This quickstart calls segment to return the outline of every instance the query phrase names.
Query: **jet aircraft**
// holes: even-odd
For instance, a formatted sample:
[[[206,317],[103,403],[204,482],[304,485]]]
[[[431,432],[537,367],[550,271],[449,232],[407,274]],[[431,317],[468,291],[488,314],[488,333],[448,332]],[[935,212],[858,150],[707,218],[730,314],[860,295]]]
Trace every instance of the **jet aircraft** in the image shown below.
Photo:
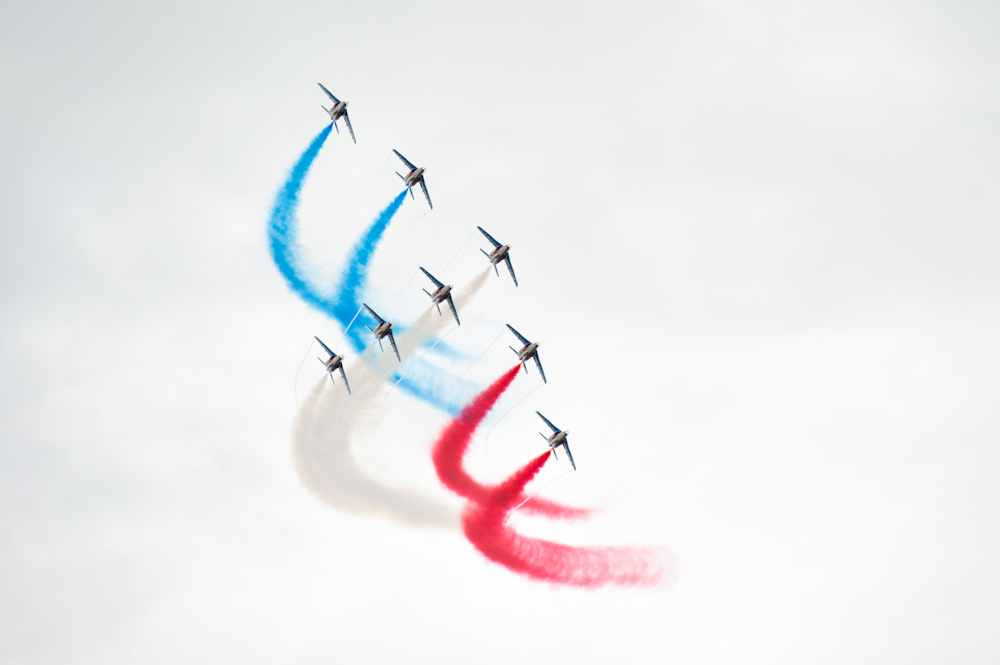
[[[317,359],[324,364],[326,370],[330,375],[331,380],[335,383],[333,375],[334,370],[339,369],[345,384],[346,388],[350,396],[351,392],[343,365],[344,356],[336,354],[317,337],[315,337],[316,341],[320,344],[330,357],[326,362],[319,358]]]
[[[501,260],[505,262],[508,269],[516,286],[518,285],[509,254],[510,245],[502,245],[491,236],[481,227],[476,226],[493,245],[496,248],[488,254],[485,250],[481,250],[487,257],[499,276],[497,265]]]
[[[424,177],[424,173],[425,169],[416,167],[397,151],[394,148],[393,151],[404,163],[410,170],[406,176],[397,172],[397,174],[404,182],[413,199],[412,187],[419,183],[427,201],[431,209],[433,208]]]
[[[561,430],[554,425],[537,410],[536,414],[555,432],[550,436],[546,437],[543,433],[539,433],[547,442],[551,449],[554,456],[558,459],[555,451],[558,446],[562,445],[575,471],[576,469],[574,461],[568,445],[568,431]]]
[[[331,108],[322,107],[328,114],[332,123],[339,134],[339,128],[336,121],[341,118],[343,118],[355,144],[356,140],[347,112],[348,102],[339,100],[319,82],[319,86],[332,101]]]
[[[453,314],[457,324],[460,325],[460,321],[455,307],[451,293],[453,287],[450,285],[446,286],[438,280],[422,267],[419,269],[438,287],[434,293],[428,292],[425,288],[424,290],[431,298],[433,302],[437,307],[440,315],[441,313],[440,303],[445,299]]]
[[[384,351],[381,341],[383,338],[388,337],[390,343],[397,357],[397,361],[401,362],[400,356],[394,338],[392,331],[393,321],[386,321],[377,315],[368,305],[363,303],[364,306],[373,318],[377,320],[378,324],[374,329],[370,326],[366,325],[374,334],[379,344],[380,349]]]
[[[509,346],[518,356],[520,362],[526,373],[528,372],[526,365],[527,360],[533,358],[541,375],[545,384],[547,381],[538,355],[537,348],[540,344],[530,342],[510,325],[506,324],[509,329],[515,334],[524,345],[519,351]]]

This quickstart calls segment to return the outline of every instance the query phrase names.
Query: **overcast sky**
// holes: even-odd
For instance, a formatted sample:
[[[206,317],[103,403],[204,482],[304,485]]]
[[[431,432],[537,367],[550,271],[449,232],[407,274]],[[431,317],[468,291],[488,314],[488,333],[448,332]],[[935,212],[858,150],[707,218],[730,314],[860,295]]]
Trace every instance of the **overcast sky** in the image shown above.
[[[0,14],[0,364],[0,661],[7,663],[313,663],[352,662],[503,663],[995,663],[1000,657],[1000,309],[1000,135],[1000,5],[989,2],[849,2],[211,3],[9,3]],[[448,283],[465,284],[484,266],[476,224],[511,246],[520,288],[494,274],[470,308],[484,317],[448,340],[466,359],[480,355],[508,322],[540,344],[549,385],[522,375],[498,407],[488,452],[477,442],[469,464],[485,480],[498,480],[544,449],[531,418],[536,408],[571,432],[578,470],[543,491],[552,500],[604,509],[589,522],[566,524],[515,516],[522,532],[578,544],[653,544],[673,551],[678,580],[668,589],[585,591],[541,586],[487,561],[456,530],[411,528],[327,506],[299,481],[289,443],[297,402],[323,374],[315,360],[296,372],[314,334],[337,339],[342,330],[289,291],[269,257],[266,226],[270,205],[290,166],[325,122],[317,80],[348,102],[358,143],[331,134],[305,186],[301,208],[303,250],[319,280],[337,275],[350,244],[400,189],[392,147],[425,168],[435,209],[406,200],[374,262],[369,297],[386,304],[403,291],[388,318],[412,322],[429,304],[412,274],[420,264]],[[353,448],[358,463],[374,477],[456,508],[461,504],[437,483],[426,451],[448,418],[425,403],[394,393],[379,429]],[[503,336],[469,374],[483,386],[513,364]],[[539,483],[565,471],[553,462]]]

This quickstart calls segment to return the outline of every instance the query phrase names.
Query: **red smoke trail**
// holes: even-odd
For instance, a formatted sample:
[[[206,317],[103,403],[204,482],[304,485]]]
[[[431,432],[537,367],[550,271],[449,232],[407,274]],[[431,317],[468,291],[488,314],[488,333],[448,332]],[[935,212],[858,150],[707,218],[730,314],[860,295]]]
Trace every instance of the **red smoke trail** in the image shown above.
[[[464,469],[463,460],[476,430],[489,412],[517,375],[521,365],[517,365],[508,371],[474,398],[442,432],[432,449],[432,457],[440,480],[452,491],[475,502],[485,499],[492,489],[475,481]],[[588,509],[573,508],[535,497],[521,508],[525,511],[554,518],[576,519],[588,516],[592,511]]]
[[[650,549],[637,547],[574,547],[539,539],[522,537],[504,523],[508,515],[521,499],[525,487],[547,461],[549,452],[534,459],[501,484],[489,489],[482,502],[469,502],[463,515],[463,529],[470,542],[488,558],[512,570],[536,580],[574,586],[591,588],[606,585],[650,587],[668,581],[670,571],[665,553]]]

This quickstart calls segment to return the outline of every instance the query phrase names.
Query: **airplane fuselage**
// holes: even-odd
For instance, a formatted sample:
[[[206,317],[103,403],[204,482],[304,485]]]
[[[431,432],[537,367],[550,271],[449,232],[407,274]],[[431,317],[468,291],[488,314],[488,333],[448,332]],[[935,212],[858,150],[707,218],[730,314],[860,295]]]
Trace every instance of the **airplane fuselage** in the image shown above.
[[[510,249],[510,245],[504,245],[497,248],[489,254],[489,259],[492,264],[496,264],[503,260],[506,256]]]
[[[325,364],[326,370],[332,372],[337,369],[342,365],[344,357],[342,355],[338,355],[330,358]]]
[[[556,447],[565,443],[569,431],[563,431],[561,432],[555,433],[548,438],[548,445],[552,448]]]
[[[439,303],[446,300],[453,287],[450,285],[438,288],[435,292],[431,294],[432,301],[435,303]]]
[[[388,321],[379,325],[374,329],[374,333],[377,339],[382,339],[390,333],[393,323],[392,321]]]
[[[345,101],[341,101],[340,103],[334,105],[329,111],[331,121],[335,121],[342,117],[346,111],[349,103]]]
[[[538,343],[531,343],[522,347],[522,348],[518,353],[518,358],[522,363],[528,360],[534,356],[539,345]]]
[[[421,167],[410,171],[404,178],[407,187],[412,187],[420,182],[421,178],[422,179],[425,168]]]

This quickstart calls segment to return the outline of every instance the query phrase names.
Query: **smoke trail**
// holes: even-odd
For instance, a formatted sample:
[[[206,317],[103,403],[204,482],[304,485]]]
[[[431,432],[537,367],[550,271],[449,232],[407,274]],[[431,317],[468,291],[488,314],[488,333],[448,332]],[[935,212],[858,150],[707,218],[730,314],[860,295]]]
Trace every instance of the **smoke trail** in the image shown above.
[[[304,180],[331,131],[332,125],[327,125],[312,141],[296,162],[276,198],[269,219],[268,230],[273,260],[291,289],[309,305],[337,320],[346,328],[361,305],[359,298],[366,279],[372,257],[389,224],[405,200],[406,190],[400,193],[376,218],[352,248],[338,290],[331,296],[326,296],[306,280],[296,252],[298,219],[296,215],[299,197]],[[465,398],[475,390],[475,384],[428,366],[399,384],[402,389],[452,415],[458,412]],[[364,349],[363,326],[348,330],[348,338],[355,350]]]
[[[463,531],[472,544],[489,559],[534,580],[579,587],[592,588],[606,585],[650,587],[669,581],[672,577],[669,555],[664,551],[638,547],[574,547],[541,539],[522,537],[504,523],[507,515],[521,499],[526,485],[538,472],[549,458],[547,453],[534,459],[501,484],[488,490],[482,501],[469,503],[462,517]]]
[[[325,300],[309,286],[300,275],[296,267],[292,249],[295,244],[298,200],[304,179],[320,150],[331,132],[332,124],[325,127],[312,141],[293,166],[286,181],[276,197],[269,221],[268,229],[273,260],[292,289],[310,305],[324,312]]]
[[[361,291],[367,279],[369,266],[379,242],[392,219],[405,199],[408,190],[404,190],[376,217],[372,224],[355,243],[351,250],[336,293],[332,297],[326,312],[346,327],[361,305],[360,299]],[[352,328],[347,334],[356,350],[364,349],[361,328]]]
[[[489,412],[517,375],[521,365],[516,365],[477,395],[462,409],[461,413],[447,425],[435,443],[432,452],[432,458],[439,477],[443,484],[454,492],[475,502],[485,501],[490,495],[490,488],[479,483],[468,474],[463,465],[464,458],[476,430]],[[587,509],[572,508],[544,499],[535,498],[523,507],[524,512],[536,513],[555,518],[572,519],[585,517],[592,512]]]
[[[268,228],[273,259],[291,289],[311,306],[334,318],[347,327],[360,305],[358,298],[359,292],[367,276],[369,265],[379,242],[392,219],[403,203],[408,190],[403,190],[376,218],[352,248],[338,291],[331,297],[325,296],[306,280],[296,254],[298,223],[297,214],[298,200],[305,177],[331,131],[332,124],[327,126],[315,137],[296,162],[277,196],[270,216]],[[352,328],[349,335],[357,351],[365,347],[360,332]]]
[[[292,456],[301,481],[310,491],[327,504],[350,512],[380,516],[405,525],[438,528],[455,528],[458,524],[458,515],[454,509],[420,492],[386,485],[371,477],[359,465],[351,452],[352,442],[377,427],[385,411],[379,404],[387,387],[377,370],[356,361],[346,369],[352,385],[353,396],[349,398],[342,385],[331,386],[326,375],[317,383],[303,403],[295,419],[292,438]]]
[[[455,510],[420,493],[385,485],[370,476],[358,465],[351,452],[353,443],[363,440],[377,428],[385,411],[381,402],[390,388],[385,380],[398,363],[389,349],[382,353],[370,348],[363,351],[358,361],[345,368],[354,394],[349,397],[342,386],[333,387],[326,376],[314,387],[301,406],[293,427],[292,444],[293,459],[303,484],[325,503],[350,512],[377,515],[411,526],[454,528],[460,523]],[[397,344],[403,364],[446,326],[453,322],[450,316],[440,316],[432,305],[412,325],[397,336]],[[486,271],[455,291],[456,304],[464,308],[476,295],[486,281]]]

